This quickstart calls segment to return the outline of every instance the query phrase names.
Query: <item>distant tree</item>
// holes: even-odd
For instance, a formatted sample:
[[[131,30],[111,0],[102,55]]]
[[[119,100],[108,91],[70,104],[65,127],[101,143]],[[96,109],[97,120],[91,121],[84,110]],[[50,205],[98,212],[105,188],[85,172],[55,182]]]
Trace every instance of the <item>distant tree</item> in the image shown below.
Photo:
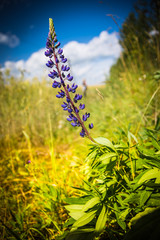
[[[123,49],[122,53],[116,64],[113,65],[110,71],[110,78],[111,82],[116,83],[116,79],[120,79],[121,73],[128,71],[143,73],[146,72],[152,72],[160,68],[160,0],[138,0],[134,6],[134,10],[128,16],[124,22],[120,30],[120,39],[119,41]]]

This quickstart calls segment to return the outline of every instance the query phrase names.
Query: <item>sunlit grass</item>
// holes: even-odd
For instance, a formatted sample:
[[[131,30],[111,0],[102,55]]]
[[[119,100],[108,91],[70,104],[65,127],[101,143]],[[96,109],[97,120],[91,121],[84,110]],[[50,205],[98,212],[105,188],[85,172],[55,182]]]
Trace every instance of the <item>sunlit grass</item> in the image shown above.
[[[61,108],[61,102],[55,96],[55,91],[50,84],[45,81],[39,82],[35,80],[31,82],[11,78],[6,79],[7,84],[1,88],[0,102],[1,111],[0,122],[1,131],[0,134],[1,180],[1,225],[2,239],[19,239],[54,239],[57,234],[61,232],[62,226],[67,218],[67,214],[63,206],[63,202],[65,198],[79,194],[73,187],[77,187],[83,185],[84,171],[84,163],[88,152],[90,141],[79,136],[79,129],[73,128],[66,120],[67,115]],[[126,76],[122,76],[122,81],[126,87],[117,91],[110,86],[110,81],[106,85],[90,87],[88,88],[87,97],[82,100],[86,106],[86,111],[91,113],[91,121],[94,125],[94,130],[92,130],[93,137],[103,136],[109,138],[112,142],[117,137],[116,133],[119,128],[127,130],[130,126],[134,134],[141,120],[141,126],[145,125],[150,126],[154,125],[155,99],[150,103],[144,116],[144,111],[152,96],[156,88],[152,79],[145,79],[145,85],[135,77],[133,77],[132,94],[128,84],[128,80]]]

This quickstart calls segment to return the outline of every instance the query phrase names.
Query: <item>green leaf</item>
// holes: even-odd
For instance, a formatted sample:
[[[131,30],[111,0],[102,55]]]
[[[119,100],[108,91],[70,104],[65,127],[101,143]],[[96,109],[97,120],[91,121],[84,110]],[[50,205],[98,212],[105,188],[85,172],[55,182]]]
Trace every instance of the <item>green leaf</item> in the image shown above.
[[[131,210],[131,209],[128,208],[126,209],[120,213],[119,218],[123,221],[124,221]]]
[[[85,162],[89,162],[87,163],[92,164],[93,160],[94,160],[97,154],[97,151],[95,150],[90,153],[88,155],[85,160]]]
[[[85,206],[84,205],[80,205],[76,204],[78,205],[74,204],[72,205],[66,205],[65,208],[69,211],[74,211],[79,210],[77,211],[83,210],[81,209]]]
[[[150,207],[160,207],[160,195],[158,198],[157,194],[159,193],[156,193],[154,197],[153,195],[154,195],[153,193],[147,202],[146,205]]]
[[[101,233],[105,226],[107,218],[107,214],[105,205],[103,203],[103,206],[100,214],[97,220],[95,228],[95,232],[100,233]]]
[[[151,179],[156,178],[159,176],[160,172],[160,170],[156,168],[152,168],[154,169],[151,169],[145,172],[140,179],[139,178],[138,184],[144,183],[146,181]]]
[[[87,233],[94,232],[95,229],[93,228],[84,228],[80,229],[75,229],[77,230],[73,229],[72,229],[70,233],[75,233],[76,231],[76,234],[81,233]]]
[[[159,145],[157,140],[153,138],[152,139],[152,143],[154,147],[158,150],[160,150],[160,145]]]
[[[114,150],[115,151],[114,145],[113,145],[111,141],[106,138],[102,137],[97,137],[99,138],[94,138],[94,139],[96,142],[97,143],[108,147]]]
[[[131,139],[132,137],[137,144],[138,142],[138,141],[136,137],[129,131],[128,132],[128,138],[130,145],[131,143]]]
[[[73,228],[77,228],[85,225],[92,221],[96,214],[97,210],[93,210],[95,211],[92,211],[88,213],[86,213],[81,217],[73,224]]]
[[[101,161],[105,164],[108,164],[109,163],[111,158],[114,157],[118,156],[117,155],[117,153],[113,152],[108,152],[110,153],[106,153],[102,155],[99,157],[99,161]]]
[[[128,149],[128,147],[125,143],[122,143],[114,145],[114,148],[119,149]]]
[[[152,193],[152,191],[143,191],[140,195],[140,207],[144,205],[151,195]]]
[[[156,155],[160,155],[160,149],[159,151],[155,152]]]
[[[83,206],[82,211],[84,211],[84,212],[93,207],[99,203],[100,203],[100,201],[99,197],[95,197],[91,199],[84,205],[84,208]]]
[[[64,207],[70,212],[69,214],[73,219],[77,220],[83,216],[84,215],[84,211],[83,213],[82,208],[85,206],[83,205],[76,205],[72,204],[74,205],[68,205]]]
[[[69,213],[70,217],[71,217],[76,220],[80,219],[85,213],[84,212],[80,210],[81,211],[77,211],[71,212]]]
[[[65,228],[71,225],[74,225],[72,224],[76,221],[72,218],[69,218],[68,221],[63,224],[63,228]]]
[[[82,207],[83,209],[84,205],[78,205],[74,204],[72,205],[68,205],[64,207],[70,212],[69,215],[76,220],[77,220],[83,216],[84,215],[84,211],[82,211]]]
[[[125,230],[126,230],[126,225],[124,221],[120,218],[120,211],[118,207],[117,203],[114,203],[115,214],[116,216],[117,222],[122,229]]]
[[[112,180],[106,182],[106,185],[108,188],[117,182],[117,180],[116,179],[112,179]]]
[[[156,189],[160,189],[160,183],[155,183],[150,182],[143,184],[147,187]],[[157,179],[156,180],[157,182]]]
[[[81,205],[82,204],[83,205],[87,202],[88,198],[86,196],[85,198],[79,197],[81,198],[67,197],[69,198],[65,198],[64,201],[65,202],[69,204],[74,204],[78,205],[76,204]]]

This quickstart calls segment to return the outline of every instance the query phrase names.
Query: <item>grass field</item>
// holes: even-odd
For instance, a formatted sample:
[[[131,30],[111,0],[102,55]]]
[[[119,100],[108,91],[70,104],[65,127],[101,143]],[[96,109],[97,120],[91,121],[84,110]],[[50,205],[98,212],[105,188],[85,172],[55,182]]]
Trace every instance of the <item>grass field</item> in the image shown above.
[[[73,188],[83,185],[84,173],[84,163],[91,143],[88,139],[84,139],[79,136],[79,130],[71,126],[66,120],[66,114],[62,109],[60,105],[61,101],[55,97],[56,92],[46,80],[39,81],[35,79],[32,81],[26,81],[9,77],[5,78],[6,83],[0,85],[0,107],[1,111],[0,116],[0,148],[1,190],[0,199],[1,211],[0,209],[1,221],[0,234],[2,240],[9,239],[53,239],[62,232],[62,226],[69,216],[63,205],[63,200],[67,197],[74,196],[78,196],[80,193]],[[105,85],[96,86],[88,88],[87,97],[82,100],[86,105],[87,111],[91,113],[91,122],[93,122],[94,127],[91,133],[93,138],[101,136],[106,137],[114,142],[117,138],[121,138],[121,132],[129,130],[137,136],[139,132],[144,126],[153,129],[157,122],[159,111],[158,99],[159,95],[158,88],[151,75],[139,80],[139,76],[132,76],[132,85],[126,75],[121,77],[121,83],[125,84],[125,88],[120,87],[118,82],[116,88],[113,88],[109,80]]]

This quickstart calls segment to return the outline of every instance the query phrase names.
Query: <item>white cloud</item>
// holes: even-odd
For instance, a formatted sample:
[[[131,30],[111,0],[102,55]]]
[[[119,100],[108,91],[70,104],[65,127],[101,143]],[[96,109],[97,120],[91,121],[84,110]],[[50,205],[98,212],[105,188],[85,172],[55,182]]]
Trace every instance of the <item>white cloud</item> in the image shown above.
[[[78,83],[81,83],[82,80],[85,79],[89,85],[99,84],[105,80],[105,75],[109,73],[109,70],[111,66],[118,57],[119,57],[121,50],[116,33],[109,34],[107,31],[103,31],[98,37],[94,37],[90,42],[85,44],[83,43],[79,43],[75,41],[70,42],[66,45],[64,47],[64,52],[70,61],[72,69],[72,71]]]
[[[0,32],[0,44],[3,44],[9,46],[11,48],[13,48],[19,45],[20,41],[19,39],[16,35],[8,33],[6,34]]]
[[[45,49],[40,49],[40,50],[32,54],[26,61],[22,60],[16,62],[10,61],[6,61],[4,65],[3,72],[7,67],[7,69],[11,69],[10,70],[11,75],[13,75],[17,77],[19,77],[21,73],[20,74],[20,70],[24,70],[25,72],[25,76],[30,78],[35,77],[35,76],[39,78],[44,75],[47,75],[47,70],[48,70],[45,64],[46,64],[47,59],[44,54]]]
[[[105,80],[105,75],[107,75],[111,66],[119,56],[121,51],[121,48],[118,42],[118,38],[116,33],[109,34],[108,32],[104,31],[97,37],[94,37],[90,42],[86,43],[81,43],[74,41],[70,42],[64,46],[64,54],[68,59],[69,64],[71,68],[71,74],[73,74],[75,81],[79,84],[81,84],[82,80],[86,78],[87,84],[92,85],[99,84]],[[44,54],[45,49],[40,49],[40,50],[32,54],[28,60],[26,61],[21,60],[17,62],[6,62],[5,67],[10,69],[12,74],[18,73],[20,69],[24,69],[28,73],[27,75],[31,77],[35,76],[39,77],[43,75],[47,75],[49,71],[45,65],[47,59]]]

